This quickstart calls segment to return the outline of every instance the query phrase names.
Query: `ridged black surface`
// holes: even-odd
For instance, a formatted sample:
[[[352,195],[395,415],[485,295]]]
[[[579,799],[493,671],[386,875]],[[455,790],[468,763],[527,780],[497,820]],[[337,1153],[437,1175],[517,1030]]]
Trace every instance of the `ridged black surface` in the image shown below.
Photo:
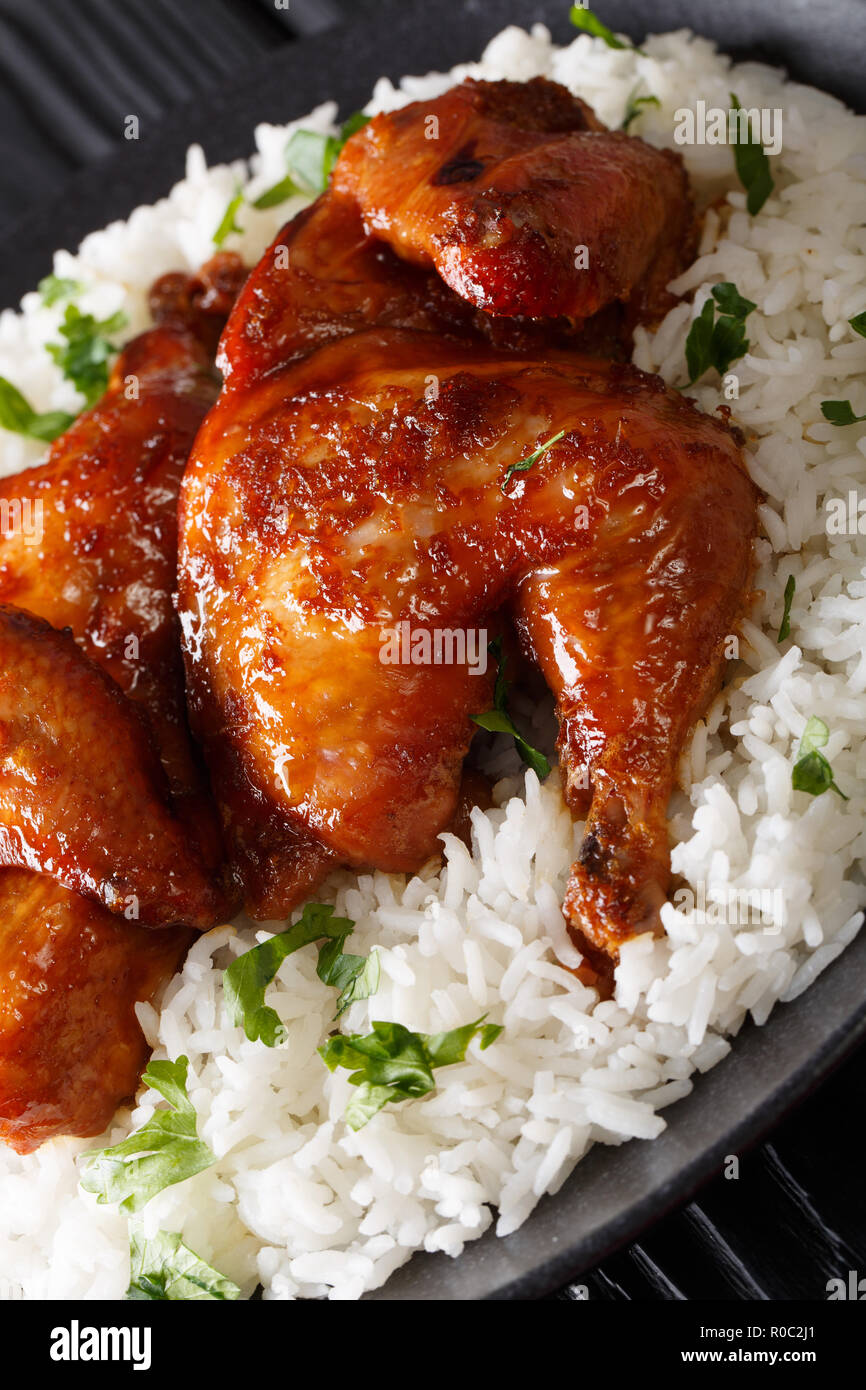
[[[866,1202],[857,1128],[862,1119],[866,1053],[862,1048],[772,1134],[772,1140],[739,1157],[739,1178],[718,1177],[701,1191],[698,1199],[654,1226],[636,1243],[606,1260],[603,1265],[579,1279],[590,1299],[623,1300],[824,1300],[828,1281],[856,1269],[866,1274]],[[553,1296],[558,1299],[575,1298],[574,1286]]]
[[[120,144],[125,114],[150,122],[201,93],[214,91],[301,35],[323,33],[348,13],[375,13],[375,0],[292,0],[282,9],[269,0],[7,0],[0,0],[0,234],[59,188],[65,178]],[[827,1280],[856,1269],[866,1274],[866,1203],[858,1125],[862,1122],[866,1051],[862,1049],[775,1131],[771,1141],[741,1157],[738,1179],[715,1178],[694,1201],[655,1225],[638,1241],[552,1297],[615,1300],[824,1299]],[[322,40],[322,99],[327,95],[327,38]],[[656,28],[668,27],[659,4]],[[772,41],[760,56],[773,61]],[[57,244],[66,244],[63,229],[58,227]],[[811,7],[820,23],[820,0]]]
[[[260,0],[50,0],[4,0],[0,8],[0,125],[3,158],[0,167],[0,231],[16,222],[24,212],[54,190],[63,178],[111,149],[122,140],[124,116],[135,113],[142,124],[237,75],[263,55],[289,43],[295,35],[320,32],[341,19],[341,8],[332,0],[290,0],[287,10]]]

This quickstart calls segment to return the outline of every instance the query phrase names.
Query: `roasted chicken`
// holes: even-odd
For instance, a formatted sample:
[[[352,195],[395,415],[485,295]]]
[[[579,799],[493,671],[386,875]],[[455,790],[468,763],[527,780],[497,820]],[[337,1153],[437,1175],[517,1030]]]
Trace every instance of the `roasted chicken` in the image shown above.
[[[447,285],[469,303],[494,315],[587,319],[613,301],[631,300],[633,308],[659,297],[682,263],[693,217],[686,174],[680,157],[625,134],[605,129],[589,107],[560,86],[541,77],[525,83],[465,81],[433,102],[418,102],[372,120],[347,144],[334,174],[333,190],[358,202],[367,229],[413,264],[435,267]]]
[[[175,581],[177,488],[195,430],[217,392],[212,350],[243,273],[237,258],[221,255],[197,277],[167,276],[153,288],[152,307],[158,326],[131,342],[117,359],[105,397],[54,444],[45,463],[0,482],[8,516],[29,516],[32,526],[6,529],[0,545],[0,862],[0,898],[0,1137],[25,1152],[55,1133],[94,1134],[104,1128],[120,1101],[133,1093],[147,1049],[132,1006],[150,997],[174,971],[193,937],[188,926],[207,927],[234,911],[233,886],[223,870],[221,832],[187,730],[173,591]]]
[[[66,886],[102,902],[109,910],[152,926],[183,922],[204,928],[218,920],[224,900],[184,828],[171,809],[166,780],[144,718],[113,681],[81,652],[68,629],[61,632],[21,609],[0,606],[0,865],[22,867],[50,875]]]
[[[199,433],[182,488],[179,599],[191,709],[253,916],[283,916],[335,863],[411,872],[430,855],[454,813],[474,714],[489,707],[493,672],[478,677],[465,665],[392,665],[381,659],[387,632],[403,621],[417,631],[495,629],[508,617],[557,696],[567,801],[587,827],[565,903],[570,926],[591,962],[608,969],[625,938],[658,927],[669,874],[666,808],[682,743],[721,678],[725,643],[748,603],[757,500],[733,432],[652,377],[578,352],[533,319],[550,314],[581,320],[624,296],[647,306],[660,266],[665,284],[688,244],[691,212],[681,163],[630,138],[605,132],[583,105],[552,84],[468,84],[438,100],[378,118],[347,143],[327,194],[279,234],[244,288],[221,343],[224,390]],[[590,247],[589,273],[583,280],[564,250],[578,243]],[[437,115],[440,137],[424,145],[423,121]],[[431,265],[469,302],[449,297]]]
[[[29,515],[38,535],[20,525],[0,531],[0,602],[27,610],[59,629],[69,627],[80,647],[144,713],[169,783],[173,806],[190,836],[198,836],[206,864],[219,863],[218,829],[200,765],[188,736],[182,668],[172,596],[176,585],[177,491],[195,431],[219,390],[212,357],[216,339],[244,275],[237,257],[223,252],[194,276],[166,275],[152,288],[151,309],[158,326],[132,340],[115,361],[105,396],[54,443],[44,464],[0,480],[0,498],[9,517]]]
[[[623,361],[635,322],[654,320],[672,303],[666,286],[692,253],[694,219],[682,161],[601,124],[592,111],[554,83],[464,83],[438,99],[375,118],[347,142],[325,194],[281,232],[241,291],[219,346],[223,388],[218,394],[211,354],[243,274],[235,258],[219,256],[197,277],[165,276],[153,292],[154,327],[120,354],[105,397],[56,443],[44,465],[0,483],[9,516],[31,509],[40,538],[9,528],[0,541],[0,1137],[25,1152],[53,1133],[96,1134],[135,1087],[146,1049],[132,1006],[154,995],[182,958],[193,933],[233,913],[239,885],[254,917],[282,918],[337,865],[411,872],[437,851],[443,828],[465,829],[467,801],[480,797],[464,764],[478,715],[491,706],[496,671],[461,659],[407,665],[384,658],[390,635],[403,623],[434,650],[443,633],[516,642],[556,694],[566,801],[585,827],[563,910],[590,967],[609,976],[624,939],[658,927],[669,875],[666,811],[680,750],[722,676],[726,643],[749,603],[756,499],[734,431]],[[188,733],[178,632],[182,638],[190,718],[205,753],[219,814]]]
[[[56,1134],[96,1135],[106,1128],[119,1104],[133,1095],[150,1051],[135,1014],[134,1003],[152,999],[182,962],[194,933],[178,928],[151,931],[114,916],[97,903],[67,889],[46,876],[16,869],[1,869],[0,874],[0,907],[3,913],[0,934],[0,1138],[20,1153],[28,1153]]]

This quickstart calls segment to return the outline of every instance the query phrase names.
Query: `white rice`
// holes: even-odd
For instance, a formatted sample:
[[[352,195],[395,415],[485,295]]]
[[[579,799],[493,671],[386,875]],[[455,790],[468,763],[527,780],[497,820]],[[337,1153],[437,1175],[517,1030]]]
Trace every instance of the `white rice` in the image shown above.
[[[158,1013],[142,1004],[140,1018],[159,1056],[187,1054],[200,1134],[218,1155],[214,1167],[156,1197],[144,1213],[149,1226],[172,1230],[249,1293],[261,1282],[267,1298],[358,1298],[421,1248],[457,1254],[495,1220],[500,1236],[516,1230],[544,1192],[555,1192],[591,1144],[655,1137],[666,1125],[658,1110],[689,1093],[692,1075],[721,1061],[748,1013],[762,1024],[777,1001],[794,998],[854,938],[861,921],[866,763],[866,537],[826,534],[824,502],[860,488],[866,467],[864,427],[835,428],[821,419],[821,399],[850,398],[858,415],[866,412],[866,344],[845,322],[866,308],[866,147],[864,123],[831,98],[754,63],[734,67],[707,42],[683,32],[650,38],[646,58],[582,36],[562,49],[537,25],[530,35],[511,27],[491,42],[480,63],[376,89],[372,110],[435,95],[461,77],[556,77],[617,126],[634,86],[660,97],[660,108],[645,107],[634,130],[658,145],[673,144],[674,112],[699,100],[726,108],[733,88],[744,106],[784,108],[784,151],[771,164],[777,188],[758,216],[749,218],[728,146],[683,147],[694,186],[703,199],[722,192],[731,215],[708,214],[698,259],[674,286],[687,297],[653,333],[638,332],[634,361],[682,386],[684,336],[714,282],[730,280],[759,306],[747,321],[752,350],[734,368],[741,381],[733,415],[747,433],[749,465],[764,494],[757,587],[763,592],[744,634],[739,675],[715,701],[685,760],[672,818],[673,868],[699,900],[750,888],[779,890],[767,925],[705,922],[671,904],[664,911],[667,939],[639,938],[624,947],[615,1000],[602,1002],[561,966],[577,963],[558,908],[580,831],[564,808],[557,780],[520,779],[512,750],[496,744],[497,809],[474,813],[473,852],[446,835],[444,861],[417,877],[337,874],[324,897],[358,922],[350,949],[381,952],[380,992],[344,1017],[345,1031],[365,1031],[375,1017],[434,1033],[488,1012],[505,1030],[493,1047],[437,1074],[438,1090],[425,1100],[389,1107],[357,1134],[343,1124],[347,1073],[328,1074],[315,1051],[330,1029],[335,995],[316,978],[314,950],[286,960],[267,998],[287,1023],[288,1041],[275,1051],[250,1042],[225,1019],[220,974],[228,961],[266,933],[222,927],[198,941]],[[55,1141],[28,1158],[0,1154],[0,1275],[36,1298],[119,1298],[129,1282],[127,1219],[78,1190],[75,1155],[94,1141]],[[207,168],[201,149],[190,150],[186,177],[164,201],[87,238],[77,254],[57,253],[55,272],[87,283],[80,306],[103,315],[123,307],[135,332],[146,325],[145,291],[155,276],[169,269],[195,267],[212,252],[211,237],[238,182],[253,196],[282,177],[287,127],[260,126],[251,163]],[[0,319],[0,367],[40,409],[81,407],[45,351],[62,312],[31,295]],[[793,792],[790,769],[808,716],[823,717],[832,732],[826,752],[848,800]],[[242,208],[243,235],[227,242],[252,262],[301,199],[266,212]],[[41,446],[3,433],[2,473],[36,461]],[[106,1139],[114,1142],[147,1118],[158,1098],[144,1093],[133,1115],[121,1114]],[[776,645],[786,578],[796,575],[791,643]],[[713,373],[692,392],[708,412],[721,402]],[[297,124],[327,131],[336,113],[328,104]],[[540,729],[547,713],[525,710]]]

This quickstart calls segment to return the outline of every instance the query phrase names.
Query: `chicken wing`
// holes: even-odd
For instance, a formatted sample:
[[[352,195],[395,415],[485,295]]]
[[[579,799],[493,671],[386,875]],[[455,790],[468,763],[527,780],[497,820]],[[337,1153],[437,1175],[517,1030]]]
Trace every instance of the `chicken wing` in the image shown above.
[[[447,284],[471,304],[494,315],[586,319],[611,302],[634,298],[642,313],[658,314],[664,289],[688,257],[693,216],[682,158],[624,133],[608,131],[585,104],[557,84],[540,77],[526,83],[465,81],[433,101],[421,101],[374,118],[347,142],[333,175],[335,193],[358,201],[367,230],[417,266],[434,266]]]
[[[0,480],[0,509],[6,523],[0,531],[0,600],[43,618],[57,628],[69,627],[84,651],[146,712],[169,782],[174,804],[210,868],[217,870],[222,852],[217,821],[188,733],[177,622],[172,602],[176,579],[176,509],[179,484],[195,431],[219,389],[210,351],[244,271],[238,258],[224,254],[205,266],[197,277],[172,275],[156,282],[151,305],[159,326],[132,340],[116,359],[106,395],[53,444],[45,463]]]
[[[232,894],[221,874],[221,832],[188,734],[172,592],[175,580],[177,487],[193,435],[217,388],[210,352],[244,271],[236,257],[219,256],[196,276],[164,276],[150,295],[157,327],[130,343],[117,359],[106,396],[54,445],[45,463],[0,483],[6,525],[0,543],[0,636],[2,675],[1,841],[4,861],[38,867],[0,871],[0,1138],[25,1153],[56,1133],[99,1134],[120,1102],[133,1094],[148,1050],[134,1011],[135,1001],[151,998],[178,966],[194,934],[183,926],[150,931],[135,923],[183,920],[205,927],[233,910]]]
[[[81,651],[71,635],[11,606],[0,606],[0,864],[47,873],[68,887],[102,902],[108,909],[153,927],[180,922],[205,929],[220,917],[222,895],[168,804],[168,787],[144,718],[116,684]]]
[[[28,1153],[56,1134],[95,1135],[105,1130],[119,1103],[133,1095],[149,1051],[134,1011],[135,1001],[151,999],[178,967],[195,933],[182,930],[150,931],[114,917],[106,909],[42,875],[15,869],[2,869],[0,881],[0,1139],[21,1153]]]

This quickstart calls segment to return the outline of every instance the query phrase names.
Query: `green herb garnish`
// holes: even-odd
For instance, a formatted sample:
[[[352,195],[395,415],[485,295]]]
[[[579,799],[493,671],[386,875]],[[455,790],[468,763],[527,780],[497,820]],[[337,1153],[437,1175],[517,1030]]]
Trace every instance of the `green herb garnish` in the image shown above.
[[[224,213],[213,235],[212,241],[217,248],[221,248],[228,236],[233,233],[242,234],[245,229],[236,222],[236,215],[244,200],[243,192],[239,188],[227,205]]]
[[[790,611],[796,587],[796,581],[794,576],[790,575],[787,580],[784,593],[784,607],[782,620],[778,632],[777,643],[782,643],[790,636]]]
[[[131,1301],[149,1301],[236,1300],[240,1295],[240,1288],[202,1260],[183,1243],[178,1233],[161,1231],[148,1238],[132,1223],[130,1232],[131,1280],[124,1298]]]
[[[4,377],[0,377],[0,428],[47,442],[53,441],[71,425],[75,417],[64,412],[56,411],[37,413],[18,389]]]
[[[739,139],[739,128],[734,145],[734,156],[737,173],[741,183],[747,192],[747,209],[752,216],[756,215],[767,200],[774,187],[774,182],[770,173],[769,161],[761,142],[753,133],[750,120],[748,139],[742,143]],[[735,93],[730,93],[731,107],[739,112],[742,108]]]
[[[749,341],[745,335],[745,317],[757,307],[755,303],[742,297],[731,282],[723,282],[714,286],[700,313],[691,326],[685,345],[685,353],[690,385],[694,384],[711,367],[715,368],[720,376],[725,374],[732,362],[743,356],[749,348]],[[715,316],[717,306],[720,312],[717,320]]]
[[[846,426],[866,420],[866,415],[856,415],[849,400],[821,401],[821,410],[825,419],[835,426]]]
[[[849,325],[855,332],[861,336],[866,337],[866,311],[865,311],[848,320]]]
[[[487,731],[508,733],[513,737],[519,754],[542,781],[550,774],[550,764],[544,754],[532,747],[520,734],[507,710],[508,683],[506,677],[506,659],[502,651],[502,638],[498,637],[488,644],[488,649],[497,660],[498,666],[494,689],[494,708],[482,714],[469,716],[475,723]]]
[[[91,407],[106,390],[108,383],[108,360],[117,350],[109,337],[123,329],[127,323],[126,315],[120,311],[103,320],[96,320],[92,314],[82,314],[76,306],[68,305],[58,332],[67,340],[64,344],[48,344],[47,350],[66,377],[85,398],[87,405]]]
[[[722,313],[733,318],[743,319],[756,308],[756,304],[740,295],[734,284],[730,282],[721,282],[713,287],[712,294]]]
[[[345,1110],[346,1123],[354,1130],[361,1129],[385,1104],[422,1097],[436,1088],[432,1069],[463,1061],[470,1041],[478,1035],[482,1051],[491,1045],[503,1030],[501,1026],[483,1023],[486,1015],[472,1023],[445,1033],[430,1035],[412,1032],[399,1024],[379,1021],[372,1024],[373,1031],[367,1035],[336,1034],[318,1049],[326,1065],[332,1072],[341,1067],[352,1070],[348,1083],[358,1088]]]
[[[252,204],[255,208],[264,209],[278,205],[291,197],[303,192],[297,185],[291,175],[286,175],[283,179],[263,192]]]
[[[325,190],[332,169],[342,147],[340,138],[306,130],[297,130],[291,137],[286,148],[286,158],[290,174],[305,192],[318,194]]]
[[[501,489],[504,494],[507,490],[508,485],[513,474],[527,471],[554,445],[568,432],[564,429],[534,451],[527,457],[515,464],[509,465],[501,485]]]
[[[209,1167],[216,1160],[211,1150],[197,1135],[195,1110],[186,1091],[188,1058],[181,1055],[176,1061],[151,1061],[142,1078],[145,1084],[162,1095],[172,1108],[157,1110],[141,1128],[113,1147],[85,1153],[80,1183],[85,1191],[96,1194],[99,1204],[116,1202],[130,1212],[139,1211],[160,1191]]]
[[[342,947],[356,925],[351,919],[334,917],[333,906],[308,902],[299,921],[286,930],[238,957],[224,973],[224,992],[232,1022],[243,1027],[247,1038],[273,1048],[285,1038],[285,1028],[275,1010],[264,1003],[265,991],[288,956],[308,945],[321,941],[316,973],[323,982],[340,990],[336,1018],[356,1000],[369,997],[376,992],[379,982],[378,952],[366,957],[344,954]]]
[[[295,131],[287,144],[285,155],[289,173],[277,183],[260,195],[252,204],[257,208],[270,208],[297,194],[308,195],[324,191],[336,160],[347,140],[370,121],[371,117],[360,111],[350,116],[343,124],[337,137],[304,130]]]
[[[581,5],[573,5],[570,12],[571,23],[577,28],[603,40],[610,48],[620,50],[631,50],[645,56],[644,50],[618,38],[611,30],[600,21],[593,11]]]
[[[827,744],[829,737],[828,724],[813,715],[807,722],[799,745],[798,758],[792,772],[792,788],[817,796],[831,789],[845,800],[849,799],[835,783],[831,766],[826,758],[819,750]]]
[[[633,91],[628,100],[625,115],[620,127],[622,131],[627,131],[632,123],[641,113],[641,107],[649,105],[660,107],[660,100],[654,95],[636,96]]]
[[[53,273],[39,281],[38,290],[45,306],[49,307],[81,291],[84,287],[81,283],[71,279],[56,276]]]
[[[374,949],[367,958],[342,952],[343,937],[329,939],[319,946],[317,973],[322,982],[339,990],[335,1020],[353,1003],[375,995],[379,987],[380,971],[378,951]]]

